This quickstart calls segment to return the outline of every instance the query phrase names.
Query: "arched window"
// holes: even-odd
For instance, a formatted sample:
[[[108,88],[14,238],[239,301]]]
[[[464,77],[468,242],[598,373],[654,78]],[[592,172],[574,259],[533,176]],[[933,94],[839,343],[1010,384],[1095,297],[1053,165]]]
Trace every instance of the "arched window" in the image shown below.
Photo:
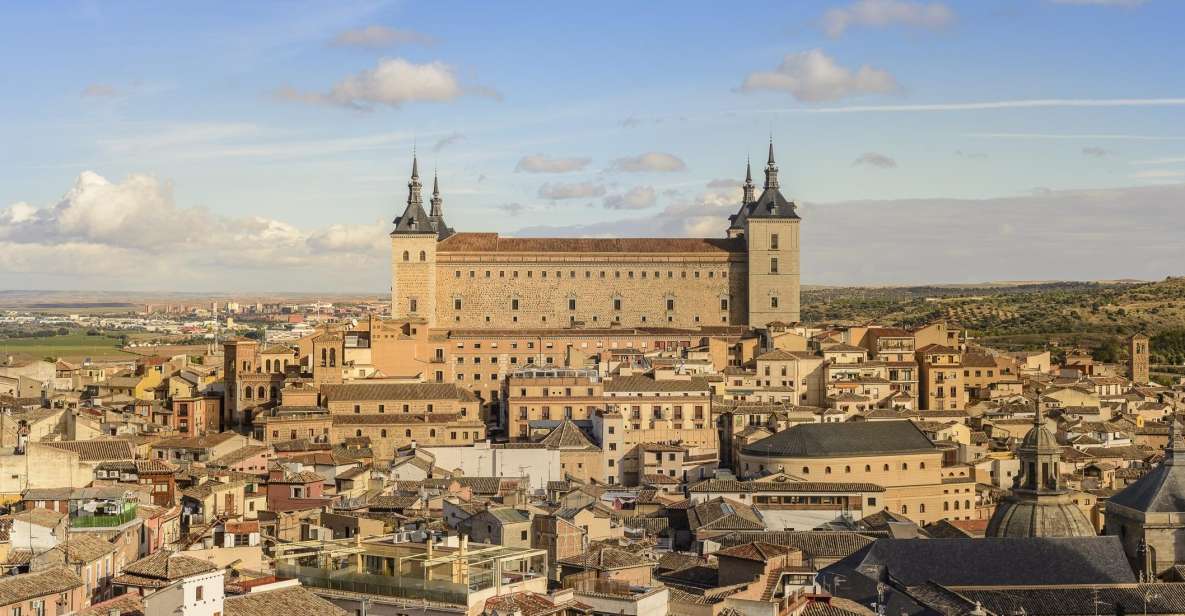
[[[849,466],[845,466],[844,472],[846,473],[850,473],[851,471],[851,467]]]
[[[871,472],[871,468],[870,465],[865,465],[864,470],[864,472]]]
[[[901,469],[904,470],[908,470],[908,463],[904,463],[904,461],[901,465]]]
[[[943,510],[945,511],[949,511],[950,507],[950,503],[944,501],[943,506]]]
[[[420,251],[419,255],[419,259],[421,262],[426,261],[426,252],[424,251]]]
[[[888,470],[889,472],[890,468],[888,464],[884,464],[883,467],[883,471],[887,472]]]
[[[825,467],[825,474],[831,474],[831,468],[832,467],[829,466]]]
[[[258,393],[257,397],[261,400],[265,400],[266,398],[266,391],[264,386],[260,385],[258,388]]]
[[[809,474],[809,467],[804,466],[803,468],[802,466],[802,474]]]
[[[329,348],[329,366],[333,368],[336,364],[336,348]]]
[[[971,509],[971,505],[970,500],[966,500],[964,503],[965,507],[965,509]]]
[[[954,508],[955,510],[959,510],[960,509],[960,505],[959,501],[956,500],[954,503]]]
[[[900,509],[901,509],[900,513],[904,515],[908,513],[908,509],[906,504],[902,504]]]
[[[411,438],[411,431],[412,430],[409,429],[405,430],[405,437]]]
[[[436,431],[435,429],[431,429],[430,432],[430,437],[435,438],[436,436]]]
[[[924,462],[920,462],[919,464],[919,468],[921,469],[925,469],[925,464]]]
[[[410,255],[409,251],[404,251],[402,257],[403,257],[403,261],[410,261]]]
[[[249,385],[245,387],[244,392],[244,398],[247,399],[252,399],[253,390],[251,386],[249,386]]]
[[[272,361],[271,359],[267,359],[266,361],[265,359],[265,364],[266,368],[264,369],[268,372],[272,372]]]
[[[357,437],[361,437],[362,435],[362,431],[361,429],[357,429],[356,432],[355,436]]]
[[[324,348],[322,348],[321,357],[321,366],[323,367],[327,365],[327,350]]]
[[[925,513],[925,507],[924,502],[923,504],[919,504],[919,513]]]
[[[383,438],[386,438],[387,436],[387,431],[386,429],[382,429],[380,432],[380,436]]]

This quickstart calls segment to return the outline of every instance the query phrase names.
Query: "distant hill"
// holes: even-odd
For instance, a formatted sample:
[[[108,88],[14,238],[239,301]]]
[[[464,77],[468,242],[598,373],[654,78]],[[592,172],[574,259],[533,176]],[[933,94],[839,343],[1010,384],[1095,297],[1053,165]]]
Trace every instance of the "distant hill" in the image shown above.
[[[1111,345],[1134,332],[1143,332],[1151,336],[1185,329],[1185,277],[1174,277],[1154,282],[1134,282],[1124,281],[1090,282],[993,283],[982,286],[947,285],[907,287],[807,289],[803,291],[803,318],[808,322],[831,322],[849,324],[872,322],[910,327],[942,319],[967,329],[976,337],[1001,347],[1030,348],[1052,340],[1062,346],[1080,345],[1092,348]]]

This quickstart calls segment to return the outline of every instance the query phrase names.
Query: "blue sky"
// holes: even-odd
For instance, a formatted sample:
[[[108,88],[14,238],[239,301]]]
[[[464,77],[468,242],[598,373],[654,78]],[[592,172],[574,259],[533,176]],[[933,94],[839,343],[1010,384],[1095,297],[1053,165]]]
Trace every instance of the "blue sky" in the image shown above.
[[[781,167],[783,192],[804,205],[804,281],[818,283],[963,282],[1008,279],[1158,277],[1179,272],[1185,245],[1177,212],[1185,189],[1185,81],[1181,77],[1185,4],[1166,0],[1022,0],[997,2],[842,0],[834,2],[746,2],[743,12],[715,3],[233,3],[162,7],[153,3],[37,3],[0,8],[0,68],[7,86],[0,102],[0,286],[8,288],[93,288],[167,290],[384,290],[385,232],[403,204],[413,141],[426,174],[439,168],[448,220],[457,229],[529,234],[720,235],[735,204],[746,155],[761,163],[772,131]],[[1080,202],[1103,212],[1084,224]],[[1114,259],[1091,258],[1119,246]],[[938,253],[941,266],[920,263]]]

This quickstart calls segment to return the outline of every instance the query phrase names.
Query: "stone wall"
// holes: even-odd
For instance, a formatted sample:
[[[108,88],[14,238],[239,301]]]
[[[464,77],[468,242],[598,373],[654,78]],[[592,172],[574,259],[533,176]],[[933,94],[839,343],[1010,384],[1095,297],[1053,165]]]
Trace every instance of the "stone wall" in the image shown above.
[[[703,325],[744,325],[747,318],[746,280],[747,266],[744,253],[699,254],[595,255],[560,253],[529,255],[488,254],[480,256],[440,253],[436,261],[436,325],[440,327],[485,328],[542,328],[566,326],[575,320],[591,327],[625,326],[692,327]]]

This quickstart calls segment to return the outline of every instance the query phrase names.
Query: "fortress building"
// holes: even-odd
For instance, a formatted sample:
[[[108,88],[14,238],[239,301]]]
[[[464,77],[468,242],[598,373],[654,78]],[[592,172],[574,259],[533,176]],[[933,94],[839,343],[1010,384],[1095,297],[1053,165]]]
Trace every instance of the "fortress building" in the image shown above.
[[[429,212],[424,210],[418,166],[414,158],[405,212],[394,220],[392,239],[392,317],[422,321],[430,328],[483,329],[543,329],[561,327],[667,327],[690,328],[721,325],[763,327],[772,322],[793,323],[800,321],[799,284],[799,221],[795,205],[780,193],[777,166],[771,141],[762,192],[758,196],[748,168],[739,211],[732,216],[724,238],[535,238],[501,237],[496,233],[456,232],[444,221],[443,202],[435,177]]]

